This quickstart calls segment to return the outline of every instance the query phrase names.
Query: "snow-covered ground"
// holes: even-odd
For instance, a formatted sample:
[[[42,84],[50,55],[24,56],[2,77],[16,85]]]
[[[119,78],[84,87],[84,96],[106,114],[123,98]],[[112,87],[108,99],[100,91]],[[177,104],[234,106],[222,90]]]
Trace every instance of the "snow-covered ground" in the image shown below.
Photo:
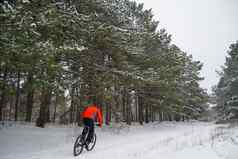
[[[165,159],[238,159],[238,126],[216,125],[212,123],[190,122],[164,122],[160,123],[155,123],[142,126],[138,125],[134,125],[130,127],[120,125],[116,125],[112,127],[97,128],[96,131],[98,138],[95,149],[90,152],[84,151],[81,155],[75,158],[84,159]],[[35,127],[30,125],[13,125],[11,127],[0,129],[0,159],[73,159],[73,144],[76,136],[81,132],[81,128],[77,128],[76,126],[67,127],[59,126],[48,126],[44,129]]]

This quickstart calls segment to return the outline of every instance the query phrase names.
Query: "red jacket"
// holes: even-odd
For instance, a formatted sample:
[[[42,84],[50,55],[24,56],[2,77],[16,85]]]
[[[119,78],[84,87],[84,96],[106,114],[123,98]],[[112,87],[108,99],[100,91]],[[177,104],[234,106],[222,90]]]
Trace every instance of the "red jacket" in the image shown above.
[[[98,121],[101,128],[102,126],[102,122],[103,122],[101,110],[95,105],[93,105],[95,104],[91,105],[85,108],[84,112],[83,110],[81,117],[82,115],[82,118],[89,118],[95,120],[93,121]]]

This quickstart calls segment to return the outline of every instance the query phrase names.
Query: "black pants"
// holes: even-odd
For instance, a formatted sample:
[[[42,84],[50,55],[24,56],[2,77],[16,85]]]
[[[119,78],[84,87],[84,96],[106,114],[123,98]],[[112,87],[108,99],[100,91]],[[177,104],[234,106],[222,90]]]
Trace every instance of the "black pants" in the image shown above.
[[[87,135],[86,142],[91,142],[92,139],[94,134],[94,123],[93,119],[87,118],[83,118],[83,120],[84,126],[85,126],[82,134],[84,135],[82,136],[86,136]],[[85,128],[88,127],[89,129],[88,136],[87,133],[87,132]]]

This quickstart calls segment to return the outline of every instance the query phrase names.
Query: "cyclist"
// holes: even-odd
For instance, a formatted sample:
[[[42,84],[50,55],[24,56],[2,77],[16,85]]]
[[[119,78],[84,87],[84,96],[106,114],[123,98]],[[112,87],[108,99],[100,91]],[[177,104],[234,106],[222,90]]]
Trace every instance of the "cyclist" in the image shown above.
[[[89,132],[87,137],[86,140],[86,144],[88,145],[91,141],[93,137],[94,133],[94,122],[98,122],[100,127],[102,127],[103,118],[102,117],[102,113],[98,105],[94,104],[96,103],[95,100],[89,100],[88,96],[87,99],[88,97],[88,101],[87,105],[81,115],[81,116],[83,120],[84,126],[89,128]],[[84,131],[83,134],[84,135],[86,135]]]

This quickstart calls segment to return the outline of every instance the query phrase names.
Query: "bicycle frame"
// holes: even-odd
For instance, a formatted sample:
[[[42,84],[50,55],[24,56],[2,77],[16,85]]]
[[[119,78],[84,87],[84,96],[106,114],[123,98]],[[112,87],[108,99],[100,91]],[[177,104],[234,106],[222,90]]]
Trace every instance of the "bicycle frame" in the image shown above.
[[[77,156],[82,153],[84,147],[85,148],[86,148],[87,151],[91,151],[94,147],[96,143],[96,135],[94,131],[93,137],[91,142],[90,143],[92,144],[88,144],[87,145],[86,140],[89,134],[89,127],[87,126],[85,126],[81,134],[81,135],[78,136],[75,142],[74,147],[74,156]],[[79,152],[78,150],[79,148]]]

